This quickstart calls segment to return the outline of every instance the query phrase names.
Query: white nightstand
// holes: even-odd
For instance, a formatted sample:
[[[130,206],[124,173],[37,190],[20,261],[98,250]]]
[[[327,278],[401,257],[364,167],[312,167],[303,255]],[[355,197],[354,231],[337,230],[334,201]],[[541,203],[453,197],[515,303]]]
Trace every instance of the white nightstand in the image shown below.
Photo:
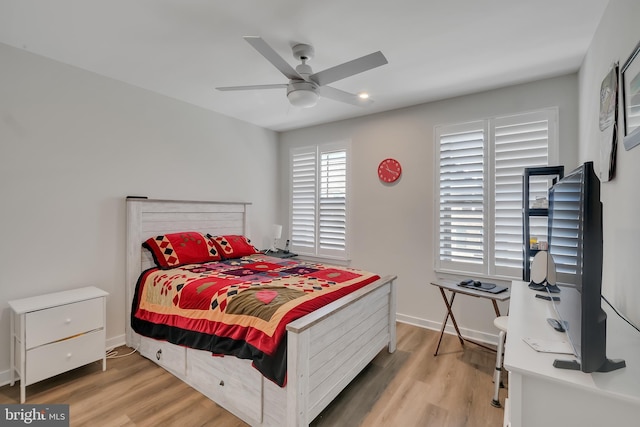
[[[20,379],[20,403],[24,403],[26,396],[26,386],[95,361],[102,359],[103,371],[106,370],[106,297],[108,293],[96,287],[85,287],[77,289],[10,301],[8,303],[10,307],[11,333],[10,373],[11,385],[15,384],[16,372]]]

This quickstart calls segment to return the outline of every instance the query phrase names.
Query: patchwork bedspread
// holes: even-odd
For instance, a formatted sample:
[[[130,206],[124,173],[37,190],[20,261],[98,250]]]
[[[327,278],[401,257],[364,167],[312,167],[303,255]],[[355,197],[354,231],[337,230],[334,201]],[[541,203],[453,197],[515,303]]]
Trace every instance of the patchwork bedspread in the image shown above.
[[[354,269],[273,257],[257,254],[242,258],[202,264],[192,264],[168,270],[154,268],[144,271],[138,281],[132,309],[132,327],[139,334],[153,338],[166,340],[175,344],[210,351],[215,355],[229,355],[252,360],[255,367],[265,376],[282,387],[286,381],[286,324],[340,298],[378,279],[378,275]]]

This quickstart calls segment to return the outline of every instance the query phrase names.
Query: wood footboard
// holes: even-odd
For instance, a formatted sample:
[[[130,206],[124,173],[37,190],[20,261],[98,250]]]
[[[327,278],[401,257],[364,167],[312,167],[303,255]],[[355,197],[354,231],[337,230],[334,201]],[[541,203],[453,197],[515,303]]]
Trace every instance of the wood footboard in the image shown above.
[[[395,351],[395,277],[384,277],[368,286],[302,318],[287,325],[288,342],[287,425],[291,427],[308,425],[355,377],[386,345],[390,353]]]

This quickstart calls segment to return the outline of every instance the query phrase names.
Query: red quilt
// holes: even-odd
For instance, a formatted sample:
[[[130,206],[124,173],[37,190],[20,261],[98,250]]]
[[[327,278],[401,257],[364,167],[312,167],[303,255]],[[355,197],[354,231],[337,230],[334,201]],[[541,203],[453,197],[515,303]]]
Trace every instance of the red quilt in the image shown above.
[[[259,254],[226,261],[187,265],[169,270],[151,269],[144,272],[139,279],[132,309],[132,328],[142,335],[198,349],[207,350],[220,355],[230,355],[253,360],[254,367],[282,387],[286,380],[286,324],[378,279],[378,275],[355,269],[271,257]]]

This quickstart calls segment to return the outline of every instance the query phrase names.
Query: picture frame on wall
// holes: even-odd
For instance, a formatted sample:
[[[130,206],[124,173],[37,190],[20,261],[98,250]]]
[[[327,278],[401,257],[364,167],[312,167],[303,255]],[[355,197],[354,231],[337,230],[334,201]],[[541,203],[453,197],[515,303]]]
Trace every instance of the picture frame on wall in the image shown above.
[[[640,47],[640,43],[638,43],[629,57],[621,69],[623,114],[624,118],[624,134],[623,143],[626,150],[629,150],[640,143]]]
[[[615,177],[618,133],[617,127],[618,96],[618,84],[619,68],[617,62],[612,65],[602,82],[600,92],[600,118],[599,122],[600,136],[600,154],[599,177],[602,182],[606,182],[611,180]]]

